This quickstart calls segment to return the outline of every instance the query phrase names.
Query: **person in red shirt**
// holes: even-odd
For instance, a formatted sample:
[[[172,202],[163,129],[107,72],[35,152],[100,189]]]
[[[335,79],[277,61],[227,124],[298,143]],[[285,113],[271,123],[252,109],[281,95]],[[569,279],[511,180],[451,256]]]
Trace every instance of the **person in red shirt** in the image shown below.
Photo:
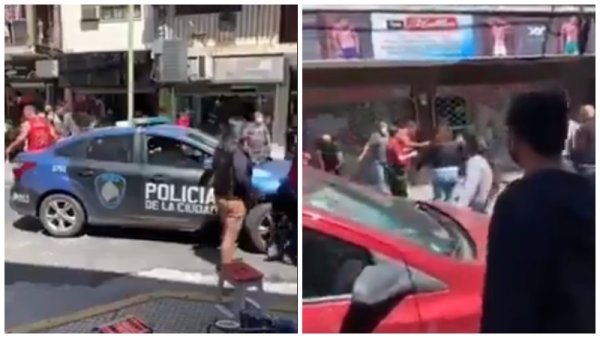
[[[414,139],[416,135],[417,127],[415,123],[411,121],[406,124],[404,128],[392,129],[390,134],[391,136],[388,142],[386,151],[389,173],[391,195],[404,197],[408,197],[407,186],[407,172],[412,160],[418,154],[416,149],[429,145],[429,142],[415,142]]]
[[[188,111],[181,113],[176,122],[176,125],[184,127],[190,127],[191,122],[190,117]]]
[[[37,114],[35,106],[30,105],[24,106],[23,113],[24,120],[21,126],[21,130],[19,136],[6,148],[6,158],[8,159],[14,149],[25,143],[24,151],[40,151],[45,149],[52,145],[58,138],[55,131],[46,118]]]

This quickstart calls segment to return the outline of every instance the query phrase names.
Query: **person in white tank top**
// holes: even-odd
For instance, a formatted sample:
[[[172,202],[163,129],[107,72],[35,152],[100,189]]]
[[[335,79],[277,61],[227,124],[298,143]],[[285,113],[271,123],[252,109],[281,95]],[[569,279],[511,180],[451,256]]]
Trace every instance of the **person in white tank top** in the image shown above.
[[[468,207],[479,212],[485,213],[488,207],[493,184],[493,171],[491,166],[487,159],[483,156],[483,147],[473,134],[464,135],[466,155],[467,155],[465,179],[463,188],[459,196],[457,204],[462,207]]]

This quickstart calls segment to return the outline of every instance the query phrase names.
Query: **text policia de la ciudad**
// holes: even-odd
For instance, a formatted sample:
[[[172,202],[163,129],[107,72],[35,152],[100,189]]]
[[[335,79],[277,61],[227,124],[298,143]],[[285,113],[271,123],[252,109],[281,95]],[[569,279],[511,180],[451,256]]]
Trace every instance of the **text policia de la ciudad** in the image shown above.
[[[216,214],[216,207],[214,189],[205,187],[193,186],[179,186],[175,184],[157,183],[146,182],[145,187],[145,209],[149,210],[204,215],[212,215]]]

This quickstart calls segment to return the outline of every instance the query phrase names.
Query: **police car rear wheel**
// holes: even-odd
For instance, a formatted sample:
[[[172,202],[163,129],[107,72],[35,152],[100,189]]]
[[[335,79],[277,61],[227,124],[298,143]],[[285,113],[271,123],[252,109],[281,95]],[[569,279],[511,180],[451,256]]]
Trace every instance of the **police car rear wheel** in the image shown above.
[[[40,207],[40,219],[46,231],[56,237],[69,237],[74,236],[81,232],[84,222],[84,211],[80,203],[70,196],[62,194],[54,194],[45,198]]]

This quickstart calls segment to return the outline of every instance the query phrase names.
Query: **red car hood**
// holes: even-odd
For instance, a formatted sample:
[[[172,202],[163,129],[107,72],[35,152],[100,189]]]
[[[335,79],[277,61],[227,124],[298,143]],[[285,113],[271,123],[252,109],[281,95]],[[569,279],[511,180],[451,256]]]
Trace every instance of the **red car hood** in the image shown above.
[[[461,224],[470,235],[474,242],[477,248],[477,261],[484,261],[487,253],[487,240],[490,220],[489,216],[483,214],[477,213],[465,208],[458,208],[448,204],[433,202],[431,204]]]

